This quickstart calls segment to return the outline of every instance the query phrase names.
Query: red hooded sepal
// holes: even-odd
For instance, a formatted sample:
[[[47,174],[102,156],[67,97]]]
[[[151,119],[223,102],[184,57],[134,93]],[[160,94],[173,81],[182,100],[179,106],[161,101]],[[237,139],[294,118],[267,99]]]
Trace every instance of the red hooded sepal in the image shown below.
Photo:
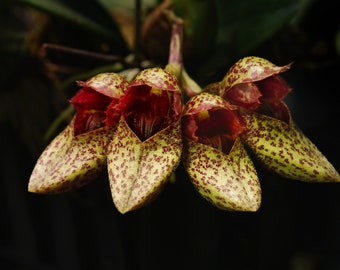
[[[180,121],[174,123],[145,140],[141,141],[137,135],[133,132],[122,116],[117,129],[115,136],[109,145],[107,160],[109,178],[112,197],[115,205],[119,212],[124,213],[141,208],[148,204],[156,198],[168,180],[170,176],[179,164],[182,148]]]
[[[254,212],[259,209],[261,202],[261,188],[255,168],[252,162],[239,139],[237,138],[229,154],[226,154],[213,147],[190,140],[185,140],[185,149],[183,154],[184,162],[184,166],[188,174],[191,181],[201,196],[218,208],[223,210],[234,211],[247,211]]]
[[[249,111],[241,115],[246,126],[245,130],[240,137],[243,142],[249,146],[259,160],[267,168],[285,177],[298,180],[310,182],[340,182],[340,176],[333,166],[311,141],[301,132],[292,120],[287,123],[269,116]]]
[[[52,194],[64,192],[76,189],[87,184],[93,180],[99,175],[106,164],[106,152],[107,146],[114,136],[115,127],[103,127],[80,135],[74,136],[74,125],[75,119],[73,118],[69,125],[47,146],[39,158],[34,168],[29,181],[28,187],[28,191],[33,193]]]

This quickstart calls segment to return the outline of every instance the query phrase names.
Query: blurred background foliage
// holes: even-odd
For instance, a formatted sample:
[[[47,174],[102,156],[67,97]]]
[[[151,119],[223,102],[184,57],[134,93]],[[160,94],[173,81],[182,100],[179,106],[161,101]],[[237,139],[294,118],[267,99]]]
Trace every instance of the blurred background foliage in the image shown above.
[[[88,0],[1,0],[0,5],[0,106],[1,188],[0,265],[4,269],[189,269],[281,270],[340,270],[340,188],[338,184],[308,184],[281,178],[258,167],[263,191],[263,207],[256,213],[235,213],[223,212],[214,208],[201,198],[188,181],[184,172],[178,168],[178,182],[167,186],[159,198],[148,207],[125,215],[118,214],[112,203],[106,174],[92,184],[77,191],[53,196],[27,194],[27,183],[36,160],[46,145],[69,121],[68,99],[78,90],[75,80],[84,80],[102,71],[119,71],[151,65],[162,65],[166,64],[169,41],[169,27],[159,9],[169,3],[153,0]],[[294,89],[287,100],[297,124],[339,170],[340,164],[338,79],[340,72],[340,20],[335,0],[173,0],[174,10],[186,22],[184,55],[185,65],[190,75],[203,86],[221,79],[231,65],[243,56],[254,55],[266,58],[276,64],[281,65],[294,61],[292,69],[283,75]]]

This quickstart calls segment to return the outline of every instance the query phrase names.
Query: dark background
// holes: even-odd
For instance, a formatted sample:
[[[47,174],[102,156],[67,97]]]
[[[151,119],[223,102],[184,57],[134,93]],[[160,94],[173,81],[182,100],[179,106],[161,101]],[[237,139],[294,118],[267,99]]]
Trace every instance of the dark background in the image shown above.
[[[224,212],[213,207],[196,192],[180,166],[177,172],[177,182],[168,184],[157,200],[143,209],[122,215],[117,211],[112,202],[106,172],[94,182],[76,191],[58,195],[41,195],[27,193],[27,186],[30,174],[38,157],[51,138],[44,139],[44,135],[52,123],[67,106],[67,100],[77,89],[74,83],[62,85],[75,74],[96,68],[99,64],[92,60],[61,55],[49,55],[52,64],[41,57],[39,48],[43,42],[47,42],[110,53],[126,54],[126,47],[104,49],[98,45],[107,41],[101,37],[99,42],[84,30],[62,22],[16,1],[4,1],[0,4],[1,12],[0,139],[0,177],[1,181],[0,198],[1,219],[0,226],[0,268],[5,269],[64,269],[120,269],[124,270],[155,269],[304,270],[340,270],[340,183],[322,184],[311,184],[283,178],[265,170],[255,161],[262,187],[262,206],[257,213]],[[309,1],[309,8],[295,10],[290,19],[248,49],[237,51],[232,41],[237,40],[238,32],[228,41],[226,47],[217,46],[209,50],[215,53],[207,58],[202,55],[202,62],[209,63],[197,69],[197,57],[193,62],[189,57],[186,63],[193,77],[203,85],[216,78],[221,78],[231,64],[244,55],[262,56],[279,65],[294,61],[293,68],[283,75],[294,89],[286,101],[290,107],[296,123],[325,155],[339,172],[340,167],[339,94],[339,79],[340,73],[339,46],[336,42],[340,28],[340,19],[334,1]],[[224,60],[225,65],[211,65],[221,52],[227,55],[235,52]],[[232,8],[236,1],[219,1],[222,8],[219,12]]]

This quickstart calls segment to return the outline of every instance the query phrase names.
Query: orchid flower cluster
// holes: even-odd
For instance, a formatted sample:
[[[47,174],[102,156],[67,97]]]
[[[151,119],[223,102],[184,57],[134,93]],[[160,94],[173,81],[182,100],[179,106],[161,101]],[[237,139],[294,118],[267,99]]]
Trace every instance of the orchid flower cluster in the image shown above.
[[[101,73],[84,82],[77,82],[81,89],[69,100],[76,110],[76,114],[66,128],[48,145],[39,158],[30,177],[28,188],[29,192],[48,194],[53,194],[73,190],[91,182],[107,167],[108,176],[113,202],[119,212],[124,213],[144,207],[157,197],[179,165],[184,167],[192,184],[202,196],[213,205],[223,210],[234,211],[257,211],[261,204],[261,187],[255,167],[245,147],[249,148],[257,159],[267,168],[285,177],[308,182],[340,182],[340,176],[333,166],[317,148],[295,125],[288,107],[283,100],[292,90],[280,74],[290,68],[291,64],[283,66],[277,66],[265,59],[252,56],[243,58],[235,63],[220,82],[211,83],[202,89],[186,72],[181,56],[182,24],[174,22],[168,64],[165,68],[154,67],[141,70],[132,81],[128,81],[118,73]]]

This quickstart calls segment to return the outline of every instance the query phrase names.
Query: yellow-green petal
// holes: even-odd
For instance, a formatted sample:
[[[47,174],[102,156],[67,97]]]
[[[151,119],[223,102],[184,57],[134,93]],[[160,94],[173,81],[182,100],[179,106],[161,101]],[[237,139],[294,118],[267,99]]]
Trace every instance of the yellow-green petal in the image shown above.
[[[112,139],[114,132],[114,128],[100,128],[93,131],[76,136],[74,136],[74,117],[69,125],[48,145],[39,158],[33,170],[29,181],[28,188],[28,192],[50,194],[63,192],[78,188],[86,184],[95,179],[106,165],[106,151],[108,143]]]
[[[252,162],[239,139],[236,139],[234,146],[228,155],[212,147],[199,143],[191,141],[186,141],[185,163],[185,167],[192,183],[201,195],[215,206],[223,210],[236,211],[257,211],[261,203],[261,190],[260,185],[256,171]]]
[[[114,203],[119,212],[124,213],[140,208],[144,206],[156,198],[159,193],[168,180],[171,174],[177,167],[179,163],[182,149],[180,124],[179,121],[171,125],[142,142],[131,129],[122,116],[117,129],[115,136],[109,145],[107,160],[109,178],[112,197]]]
[[[300,131],[292,121],[288,124],[282,121],[260,114],[248,112],[244,117],[247,127],[247,131],[240,138],[252,149],[259,160],[268,168],[285,177],[303,181],[316,182],[340,182],[340,176],[333,166],[311,141]]]

